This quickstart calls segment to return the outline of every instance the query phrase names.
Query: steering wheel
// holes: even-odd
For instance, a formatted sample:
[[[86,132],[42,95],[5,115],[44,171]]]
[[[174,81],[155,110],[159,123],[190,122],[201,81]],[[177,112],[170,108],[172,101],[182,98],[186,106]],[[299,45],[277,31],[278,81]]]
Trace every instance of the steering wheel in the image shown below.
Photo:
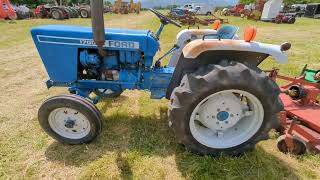
[[[158,11],[155,10],[151,8],[148,9],[155,14],[160,20],[163,24],[167,24],[169,23],[174,25],[180,28],[182,27],[181,25],[172,19],[164,15]]]

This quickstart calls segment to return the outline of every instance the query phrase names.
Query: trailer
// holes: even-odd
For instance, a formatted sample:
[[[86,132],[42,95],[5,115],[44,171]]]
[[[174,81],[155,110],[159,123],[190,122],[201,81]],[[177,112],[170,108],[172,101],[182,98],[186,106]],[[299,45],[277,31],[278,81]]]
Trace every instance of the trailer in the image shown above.
[[[264,5],[261,17],[261,21],[272,22],[279,24],[282,23],[294,24],[296,20],[294,15],[289,14],[285,13],[282,12],[283,8],[282,9],[283,0],[268,0]]]

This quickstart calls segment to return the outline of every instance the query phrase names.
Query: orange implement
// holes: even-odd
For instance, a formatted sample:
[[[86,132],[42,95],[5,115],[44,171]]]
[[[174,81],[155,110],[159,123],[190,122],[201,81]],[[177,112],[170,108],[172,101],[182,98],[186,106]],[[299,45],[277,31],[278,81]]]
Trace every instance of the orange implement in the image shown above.
[[[5,19],[9,19],[13,20],[17,19],[17,16],[15,11],[11,5],[10,1],[8,0],[0,0],[0,18]]]

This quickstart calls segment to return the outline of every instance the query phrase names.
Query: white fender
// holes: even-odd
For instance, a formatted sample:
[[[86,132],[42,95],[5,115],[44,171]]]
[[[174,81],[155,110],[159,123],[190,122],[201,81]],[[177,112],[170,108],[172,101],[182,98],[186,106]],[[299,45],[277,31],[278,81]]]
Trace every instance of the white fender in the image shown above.
[[[216,30],[210,29],[184,29],[177,34],[176,39],[177,39],[176,44],[177,45],[179,46],[179,49],[175,50],[172,55],[169,62],[168,66],[171,67],[175,67],[182,53],[182,51],[186,44],[188,44],[190,40],[191,41],[198,39],[200,39],[206,34],[216,34],[217,32]]]
[[[260,53],[267,54],[271,56],[277,61],[281,63],[287,63],[288,57],[288,56],[285,52],[281,51],[281,49],[280,45],[277,45],[261,43],[253,41],[251,42],[246,42],[243,40],[231,40],[225,39],[221,40],[209,39],[204,40],[200,39],[191,42],[186,45],[183,49],[183,54],[185,58],[189,58],[193,59],[197,58],[200,54],[206,51],[232,50],[236,51],[240,51],[255,52]]]
[[[182,53],[182,51],[186,45],[192,41],[199,39],[202,39],[204,35],[209,34],[216,34],[217,32],[216,30],[210,29],[186,29],[181,31],[177,34],[176,39],[177,39],[176,44],[177,45],[179,46],[179,49],[175,50],[172,55],[169,62],[168,66],[171,67],[175,67]],[[235,35],[234,39],[239,39],[238,35]]]

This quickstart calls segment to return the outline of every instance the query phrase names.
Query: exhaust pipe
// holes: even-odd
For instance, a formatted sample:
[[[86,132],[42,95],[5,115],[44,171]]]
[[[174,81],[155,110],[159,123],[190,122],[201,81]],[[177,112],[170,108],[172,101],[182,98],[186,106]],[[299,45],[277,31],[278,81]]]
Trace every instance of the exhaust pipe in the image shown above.
[[[106,53],[105,52],[103,49],[103,47],[105,43],[105,36],[104,17],[104,9],[103,0],[90,0],[91,6],[91,14],[92,26],[94,41],[96,44],[98,48],[98,52],[100,56],[105,56]]]

